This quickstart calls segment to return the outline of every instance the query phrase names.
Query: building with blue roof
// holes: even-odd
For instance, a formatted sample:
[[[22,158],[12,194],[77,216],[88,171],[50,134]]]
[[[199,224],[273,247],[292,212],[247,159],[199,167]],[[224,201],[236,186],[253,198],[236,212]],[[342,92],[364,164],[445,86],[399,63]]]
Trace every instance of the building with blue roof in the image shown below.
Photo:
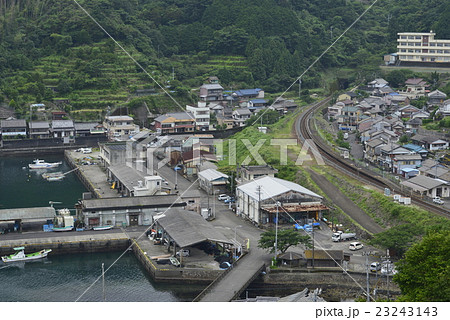
[[[260,99],[264,98],[264,92],[263,90],[259,88],[254,88],[256,89],[244,89],[238,90],[233,92],[232,95],[234,98],[245,99],[253,99],[257,98]]]
[[[402,147],[413,152],[421,155],[424,160],[426,158],[428,154],[428,150],[418,145],[410,144],[406,144]]]

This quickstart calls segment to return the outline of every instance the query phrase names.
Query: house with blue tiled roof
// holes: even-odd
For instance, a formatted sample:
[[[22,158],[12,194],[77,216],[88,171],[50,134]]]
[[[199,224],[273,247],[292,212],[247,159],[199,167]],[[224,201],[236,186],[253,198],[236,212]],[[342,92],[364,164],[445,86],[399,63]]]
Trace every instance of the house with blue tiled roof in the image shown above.
[[[242,100],[259,99],[263,99],[264,97],[264,92],[263,90],[259,88],[254,88],[256,89],[244,89],[238,90],[233,92],[232,95],[234,98]]]

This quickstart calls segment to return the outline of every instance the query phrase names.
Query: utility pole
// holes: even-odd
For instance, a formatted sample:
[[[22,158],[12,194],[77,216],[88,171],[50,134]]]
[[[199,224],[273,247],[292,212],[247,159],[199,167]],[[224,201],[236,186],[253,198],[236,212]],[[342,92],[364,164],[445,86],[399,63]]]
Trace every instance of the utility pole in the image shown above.
[[[387,249],[387,255],[382,257],[383,260],[386,259],[385,261],[387,282],[387,296],[389,302],[390,300],[389,281],[390,263],[391,265],[389,253],[389,249]]]
[[[257,186],[258,200],[258,212],[257,210],[258,218],[258,223],[261,223],[260,210],[261,194],[261,186],[259,185]]]
[[[315,258],[314,254],[316,253],[314,251],[315,249],[314,231],[314,228],[313,223],[311,224],[312,230],[312,237],[313,241],[312,239],[313,244],[312,253],[312,266],[313,270],[315,266],[314,260]]]
[[[279,209],[280,203],[278,200],[276,203],[276,219],[275,224],[276,222],[275,229],[275,263],[277,259],[277,238],[278,234],[277,229],[278,231],[278,221]]]
[[[106,301],[105,294],[105,290],[104,275],[104,263],[102,263],[102,279],[103,295],[103,299],[104,303]]]
[[[367,302],[370,302],[370,291],[369,274],[369,270],[368,257],[371,253],[370,251],[368,252],[363,252],[363,256],[367,257],[366,258],[366,283],[367,287],[366,290]]]
[[[301,76],[299,79],[299,98],[301,98],[301,85],[302,81],[301,80]]]

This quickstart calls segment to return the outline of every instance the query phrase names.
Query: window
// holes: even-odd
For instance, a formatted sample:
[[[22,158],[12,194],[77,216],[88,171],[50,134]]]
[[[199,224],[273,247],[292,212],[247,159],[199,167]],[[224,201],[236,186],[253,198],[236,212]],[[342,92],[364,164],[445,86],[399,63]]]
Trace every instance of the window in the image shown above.
[[[408,43],[408,46],[414,46],[414,43]]]
[[[400,43],[401,46],[406,46],[408,44],[405,42]]]
[[[430,43],[430,46],[436,46],[436,43]]]
[[[421,50],[420,49],[416,49],[415,52],[416,53],[421,53]]]
[[[420,40],[421,38],[421,36],[417,36],[414,38]]]
[[[414,36],[409,36],[408,39],[413,40],[414,40]]]
[[[445,45],[442,43],[437,43],[438,48],[439,47],[443,47]]]
[[[410,50],[409,48],[408,53],[413,53],[415,51],[411,49]]]
[[[401,49],[400,52],[406,52],[406,49]]]
[[[415,43],[415,46],[421,46],[421,43]]]
[[[400,39],[407,39],[407,36],[400,36]]]
[[[428,52],[432,53],[435,53],[435,50],[431,50]]]

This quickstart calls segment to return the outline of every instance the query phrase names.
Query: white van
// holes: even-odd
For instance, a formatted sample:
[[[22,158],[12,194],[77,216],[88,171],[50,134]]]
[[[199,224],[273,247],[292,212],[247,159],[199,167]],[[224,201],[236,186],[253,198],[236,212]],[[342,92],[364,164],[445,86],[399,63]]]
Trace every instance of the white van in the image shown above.
[[[346,131],[346,133],[344,133],[343,137],[346,141],[347,140],[349,135]]]
[[[354,251],[359,250],[363,248],[363,244],[360,242],[351,242],[349,246],[349,250]]]

